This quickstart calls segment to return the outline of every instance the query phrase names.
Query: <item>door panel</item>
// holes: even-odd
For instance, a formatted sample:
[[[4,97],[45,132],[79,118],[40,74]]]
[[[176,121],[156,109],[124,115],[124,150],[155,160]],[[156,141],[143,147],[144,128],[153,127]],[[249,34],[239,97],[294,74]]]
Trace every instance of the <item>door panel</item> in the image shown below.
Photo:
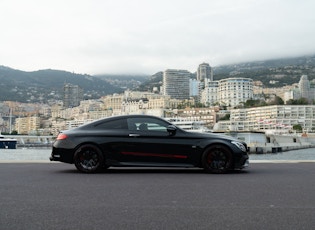
[[[152,119],[138,119],[140,118],[131,120],[127,122],[133,124],[129,126],[134,128],[130,130],[129,139],[127,145],[126,143],[127,148],[123,151],[121,153],[123,160],[129,162],[133,161],[138,162],[158,163],[165,164],[171,164],[180,163],[185,164],[189,163],[190,154],[194,153],[193,145],[192,141],[188,139],[184,136],[178,135],[170,136],[167,130],[167,126],[170,124],[163,121]]]

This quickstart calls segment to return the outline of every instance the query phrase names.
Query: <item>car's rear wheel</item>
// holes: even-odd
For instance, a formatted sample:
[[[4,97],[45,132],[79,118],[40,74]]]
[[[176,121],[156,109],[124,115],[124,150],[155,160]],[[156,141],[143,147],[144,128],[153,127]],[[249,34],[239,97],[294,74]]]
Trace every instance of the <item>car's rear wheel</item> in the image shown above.
[[[99,171],[103,168],[104,164],[104,157],[101,151],[97,146],[90,144],[85,144],[81,146],[75,151],[74,158],[74,163],[77,169],[82,172],[87,173],[94,173]]]
[[[222,145],[215,145],[208,147],[204,152],[202,156],[202,163],[204,168],[206,172],[213,173],[226,173],[230,168],[231,170],[232,162],[232,154],[231,152],[226,146]]]

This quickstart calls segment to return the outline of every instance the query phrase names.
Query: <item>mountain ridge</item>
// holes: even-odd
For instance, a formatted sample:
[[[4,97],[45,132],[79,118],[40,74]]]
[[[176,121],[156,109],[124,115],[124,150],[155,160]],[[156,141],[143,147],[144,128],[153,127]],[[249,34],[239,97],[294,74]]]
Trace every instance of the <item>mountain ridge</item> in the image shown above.
[[[93,76],[85,74],[78,74],[60,70],[54,70],[50,69],[27,72],[10,68],[11,67],[0,66],[0,86],[1,88],[0,101],[11,100],[11,101],[28,102],[37,102],[42,100],[38,98],[44,98],[40,95],[45,95],[46,99],[42,102],[46,102],[51,99],[57,100],[62,98],[62,92],[64,83],[68,83],[80,86],[84,91],[84,99],[95,99],[105,95],[123,91],[121,89],[112,85],[105,81]]]
[[[63,87],[64,83],[68,83],[80,86],[84,91],[84,99],[97,99],[102,96],[115,93],[119,93],[128,88],[132,90],[152,90],[153,87],[159,87],[162,83],[163,72],[160,71],[150,76],[132,74],[128,75],[101,74],[97,75],[80,74],[59,70],[47,69],[27,72],[0,65],[0,86],[1,90],[0,97],[0,101],[37,102],[45,102],[61,100],[63,95]],[[246,77],[262,81],[265,87],[279,87],[290,84],[297,83],[302,75],[307,74],[310,81],[315,79],[315,55],[310,55],[291,58],[272,59],[270,60],[246,62],[213,67],[214,76],[214,80],[218,80],[230,77]]]

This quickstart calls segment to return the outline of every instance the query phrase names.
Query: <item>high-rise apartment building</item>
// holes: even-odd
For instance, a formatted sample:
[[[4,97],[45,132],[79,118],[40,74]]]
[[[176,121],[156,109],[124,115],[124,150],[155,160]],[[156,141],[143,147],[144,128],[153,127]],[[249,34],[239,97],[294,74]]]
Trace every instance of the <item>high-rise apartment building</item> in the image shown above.
[[[206,80],[207,79],[209,81],[213,81],[213,73],[212,69],[208,63],[203,63],[199,65],[197,72],[197,80],[201,81],[202,82]]]
[[[67,83],[65,84],[64,85],[64,92],[63,105],[65,108],[69,108],[78,106],[80,105],[80,101],[83,100],[83,90],[78,85],[74,85]]]
[[[163,94],[166,95],[171,96],[171,98],[182,100],[189,99],[190,90],[189,85],[189,81],[191,74],[191,73],[186,70],[181,70],[167,69],[163,74]]]
[[[315,100],[315,90],[314,86],[308,79],[307,75],[302,75],[300,80],[299,83],[300,97],[303,98],[307,99],[309,101]]]

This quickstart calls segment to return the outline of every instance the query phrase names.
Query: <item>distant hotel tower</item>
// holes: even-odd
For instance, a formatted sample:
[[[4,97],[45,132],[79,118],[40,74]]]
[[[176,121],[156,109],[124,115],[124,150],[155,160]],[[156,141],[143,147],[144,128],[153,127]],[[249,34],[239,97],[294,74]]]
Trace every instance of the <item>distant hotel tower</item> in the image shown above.
[[[311,92],[310,83],[308,79],[307,75],[302,75],[300,79],[299,84],[300,94],[301,98],[306,98],[304,99],[310,100],[310,96]]]
[[[197,72],[197,80],[201,82],[204,82],[206,78],[209,81],[213,81],[213,73],[212,69],[208,63],[203,63],[199,65]]]
[[[182,100],[189,99],[190,90],[189,85],[189,81],[191,74],[191,73],[186,70],[181,70],[167,69],[163,74],[163,94],[166,95],[171,96],[171,98]]]
[[[83,90],[77,85],[72,85],[68,83],[65,83],[64,86],[64,93],[63,104],[64,108],[68,108],[75,107],[80,105],[80,101],[83,100]]]

